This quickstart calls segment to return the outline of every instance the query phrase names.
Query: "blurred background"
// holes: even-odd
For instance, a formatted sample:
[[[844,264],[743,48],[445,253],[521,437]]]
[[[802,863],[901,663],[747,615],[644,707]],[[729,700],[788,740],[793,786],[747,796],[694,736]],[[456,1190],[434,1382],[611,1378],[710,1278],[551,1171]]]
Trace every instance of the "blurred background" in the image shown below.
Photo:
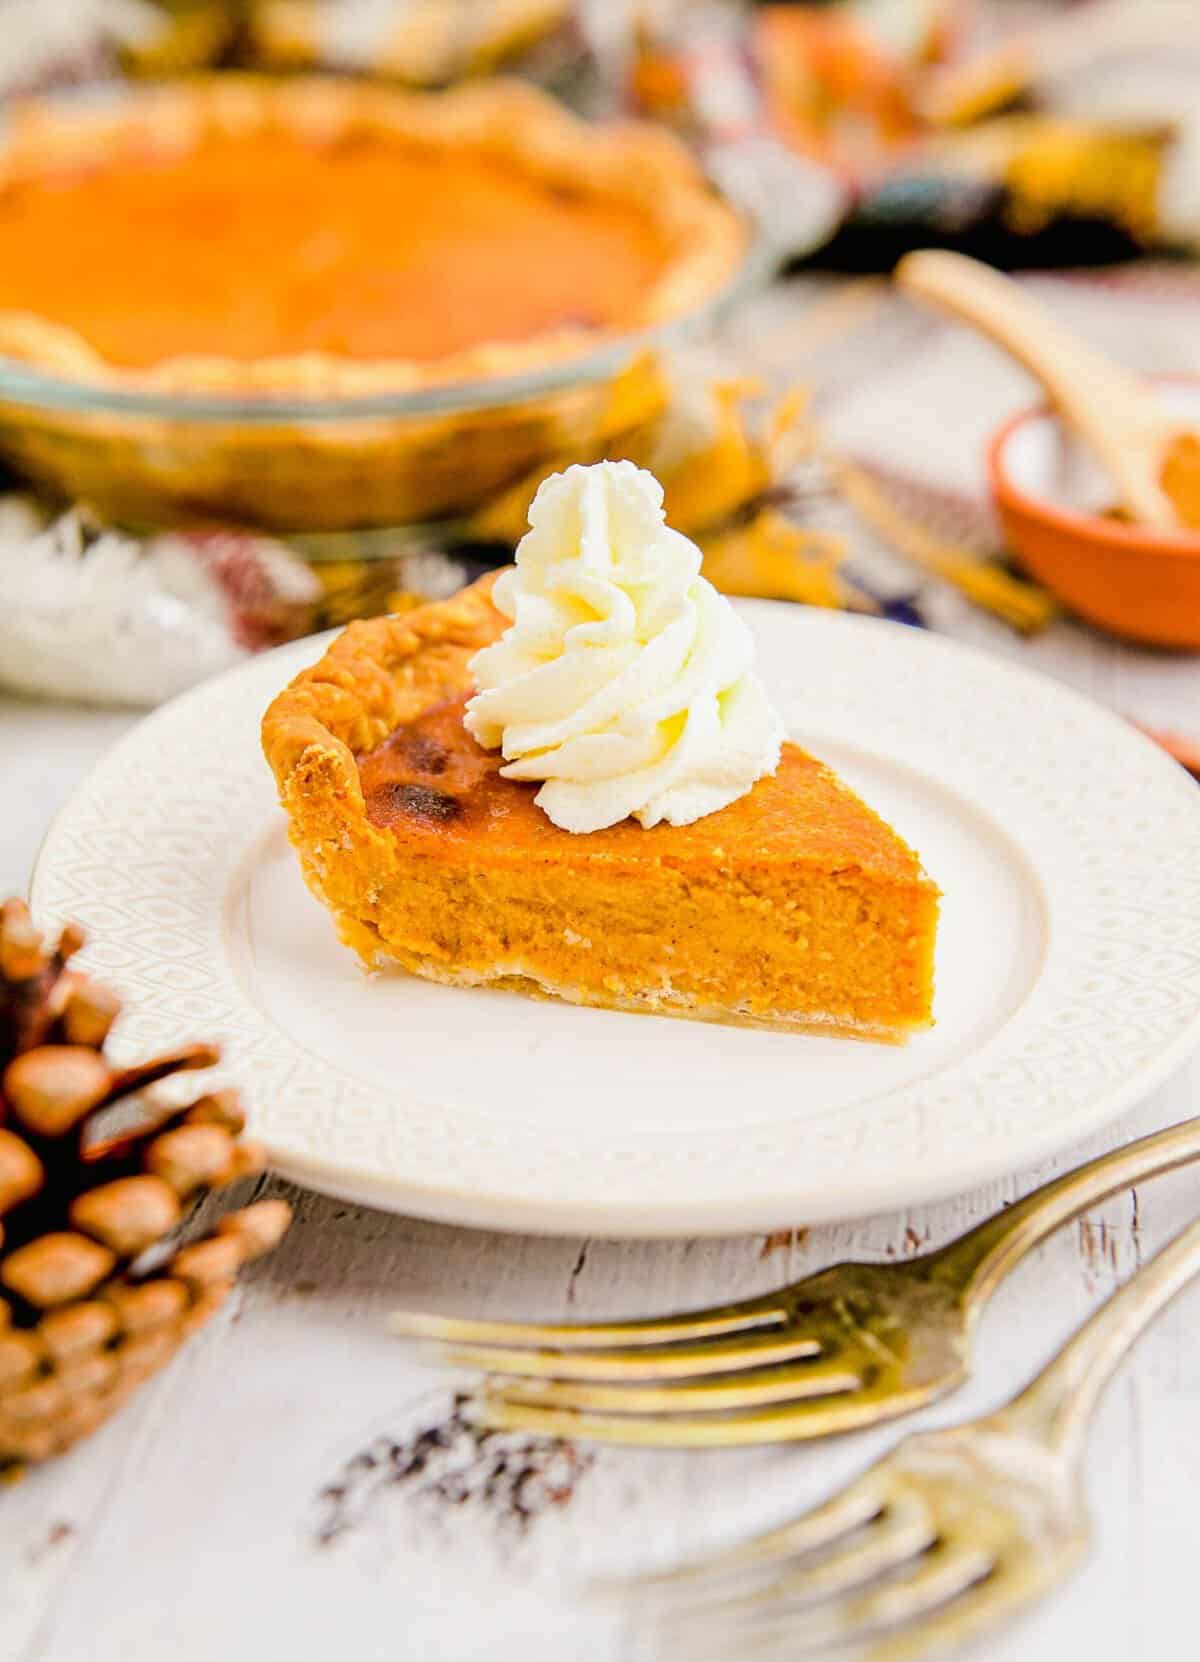
[[[1097,568],[1065,586],[1025,554],[997,514],[986,454],[995,431],[1038,392],[1016,363],[970,331],[898,295],[888,275],[910,249],[951,248],[1019,275],[1023,287],[1097,347],[1151,375],[1200,373],[1200,0],[847,0],[759,6],[714,0],[0,0],[0,93],[8,126],[31,99],[122,98],[130,85],[204,73],[327,74],[434,92],[494,74],[531,80],[590,122],[636,117],[669,127],[756,228],[744,280],[688,327],[636,342],[579,375],[610,388],[652,361],[655,390],[607,421],[545,423],[545,442],[479,496],[464,454],[461,497],[401,515],[331,481],[301,495],[263,491],[263,415],[232,410],[197,429],[183,409],[120,410],[84,384],[66,395],[0,356],[0,451],[8,461],[0,503],[0,685],[48,697],[150,704],[260,648],[356,617],[437,598],[510,555],[536,482],[567,462],[626,454],[662,476],[673,521],[701,543],[710,577],[725,591],[870,612],[1010,648],[1047,637],[1062,660],[1085,660],[1094,632],[1180,653],[1200,648],[1200,536],[1189,537],[1196,574],[1171,600],[1178,626],[1164,634],[1129,590]],[[379,431],[372,464],[384,476],[430,438],[428,412],[396,405]],[[224,487],[201,492],[163,487],[162,455],[220,448]],[[281,409],[272,430],[277,453],[331,413]],[[443,443],[458,445],[479,387],[460,389]],[[522,419],[544,408],[546,386],[505,394]],[[1184,763],[1200,765],[1187,734],[1167,737]]]

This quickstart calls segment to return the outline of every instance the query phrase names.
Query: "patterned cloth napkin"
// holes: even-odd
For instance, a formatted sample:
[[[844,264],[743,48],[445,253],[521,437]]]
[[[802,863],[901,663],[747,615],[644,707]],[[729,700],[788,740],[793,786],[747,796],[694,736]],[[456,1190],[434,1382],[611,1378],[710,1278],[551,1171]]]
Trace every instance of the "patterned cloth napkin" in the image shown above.
[[[527,506],[543,476],[572,463],[623,455],[654,471],[664,484],[671,522],[701,542],[714,580],[733,594],[766,594],[825,606],[856,603],[837,573],[844,545],[821,528],[805,528],[787,516],[794,449],[804,445],[803,400],[792,394],[768,397],[760,385],[693,363],[675,365],[672,396],[666,414],[626,433],[608,449],[554,454],[471,517],[441,529],[400,527],[284,540],[237,528],[202,526],[138,538],[98,523],[84,507],[53,515],[25,492],[0,496],[0,683],[24,692],[109,702],[156,703],[258,649],[357,618],[403,609],[449,594],[482,570],[506,562],[524,530]]]
[[[228,0],[0,0],[0,97],[9,97],[130,75],[182,74],[214,63],[235,39],[238,13]]]

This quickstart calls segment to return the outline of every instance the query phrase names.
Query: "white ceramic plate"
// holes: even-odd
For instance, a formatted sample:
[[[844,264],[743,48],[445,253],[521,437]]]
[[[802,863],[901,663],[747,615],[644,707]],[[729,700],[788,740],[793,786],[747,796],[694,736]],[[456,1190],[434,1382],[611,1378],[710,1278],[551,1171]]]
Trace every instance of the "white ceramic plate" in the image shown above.
[[[1030,1163],[1097,1128],[1163,1077],[1200,1035],[1200,791],[1146,739],[1072,690],[954,643],[892,624],[760,602],[744,605],[759,640],[760,664],[795,738],[831,763],[918,849],[943,891],[935,1028],[901,1048],[589,1010],[497,992],[442,988],[398,973],[366,978],[300,880],[257,741],[260,716],[271,695],[323,648],[319,640],[287,648],[202,686],[151,716],[105,758],[52,827],[35,876],[34,909],[45,922],[77,917],[91,933],[88,962],[132,1000],[116,1040],[131,1055],[187,1038],[218,1037],[279,1170],[339,1196],[449,1220],[511,1229],[641,1235],[763,1229],[823,1221],[939,1198]]]

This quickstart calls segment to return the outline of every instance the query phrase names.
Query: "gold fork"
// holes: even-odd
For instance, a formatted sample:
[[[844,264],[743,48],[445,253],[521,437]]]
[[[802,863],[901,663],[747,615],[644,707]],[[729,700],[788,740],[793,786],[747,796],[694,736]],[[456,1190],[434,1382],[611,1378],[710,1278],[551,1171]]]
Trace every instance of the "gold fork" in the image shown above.
[[[842,1263],[760,1297],[659,1318],[583,1325],[499,1323],[401,1311],[390,1318],[390,1329],[405,1337],[431,1343],[437,1360],[490,1374],[476,1409],[481,1422],[501,1428],[653,1446],[722,1446],[813,1438],[858,1429],[907,1413],[954,1389],[968,1376],[972,1337],[980,1312],[996,1287],[1032,1248],[1065,1222],[1121,1188],[1200,1158],[1200,1119],[1193,1119],[1135,1142],[1054,1180],[942,1248],[901,1263]]]
[[[1192,1224],[1123,1287],[1082,1327],[1044,1371],[1003,1410],[959,1427],[911,1436],[833,1498],[789,1524],[709,1559],[642,1582],[634,1588],[660,1601],[654,1633],[692,1661],[737,1655],[740,1662],[830,1654],[835,1648],[839,1662],[926,1662],[996,1629],[1067,1576],[1087,1551],[1091,1532],[1081,1485],[1084,1438],[1096,1404],[1112,1373],[1148,1323],[1200,1270],[1200,1221]]]

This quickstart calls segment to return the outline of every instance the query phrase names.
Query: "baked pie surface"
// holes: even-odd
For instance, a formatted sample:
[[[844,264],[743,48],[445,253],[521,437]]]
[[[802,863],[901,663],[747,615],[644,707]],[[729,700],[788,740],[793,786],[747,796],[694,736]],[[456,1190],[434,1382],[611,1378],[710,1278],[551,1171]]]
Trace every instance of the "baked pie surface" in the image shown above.
[[[534,803],[534,787],[500,777],[500,757],[479,747],[461,724],[472,655],[506,628],[485,579],[451,600],[394,618],[353,625],[272,704],[263,722],[263,740],[307,883],[335,916],[341,937],[370,967],[392,959],[415,973],[450,984],[506,986],[595,1005],[701,1018],[829,1030],[891,1040],[930,1023],[938,892],[913,851],[821,762],[786,743],[779,770],[732,804],[687,826],[645,829],[631,821],[583,836],[558,830]]]

